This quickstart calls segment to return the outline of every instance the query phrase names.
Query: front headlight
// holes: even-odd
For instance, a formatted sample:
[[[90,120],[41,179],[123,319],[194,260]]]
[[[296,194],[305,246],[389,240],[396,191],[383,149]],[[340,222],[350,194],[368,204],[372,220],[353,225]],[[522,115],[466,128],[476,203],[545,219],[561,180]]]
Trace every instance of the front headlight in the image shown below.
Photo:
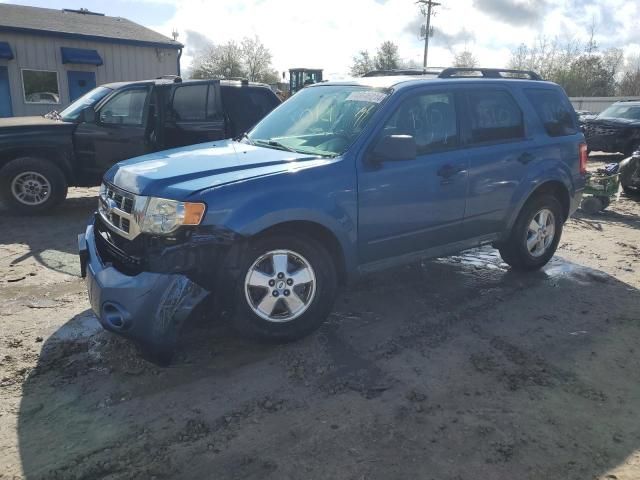
[[[149,197],[140,224],[141,232],[162,235],[172,233],[181,226],[186,225],[199,225],[202,220],[205,210],[205,204],[200,203],[183,202],[161,198]]]

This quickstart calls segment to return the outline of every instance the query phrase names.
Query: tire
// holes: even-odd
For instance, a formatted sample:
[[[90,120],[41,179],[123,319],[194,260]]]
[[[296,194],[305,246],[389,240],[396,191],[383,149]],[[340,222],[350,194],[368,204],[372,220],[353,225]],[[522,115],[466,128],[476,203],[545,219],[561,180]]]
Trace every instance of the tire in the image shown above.
[[[602,201],[599,197],[589,196],[583,199],[580,206],[582,210],[586,213],[590,215],[594,215],[603,210],[605,207]]]
[[[334,302],[337,290],[337,278],[336,267],[332,257],[324,246],[312,238],[303,235],[280,233],[256,239],[249,245],[243,257],[234,289],[235,306],[232,324],[236,331],[245,336],[263,341],[274,342],[289,342],[303,337],[315,330],[327,319]],[[314,278],[313,282],[302,282],[306,278],[300,277],[289,287],[286,282],[293,282],[294,275],[299,273],[311,274],[307,278]],[[274,269],[275,264],[283,265],[281,260],[284,256],[287,274],[280,279],[277,272],[283,273],[284,268]],[[299,299],[303,305],[296,315],[290,305],[299,305]],[[271,301],[275,302],[271,317],[267,317]],[[268,306],[258,311],[264,300]],[[247,286],[256,283],[266,284],[264,286]],[[267,280],[274,283],[270,286],[266,285]],[[276,289],[279,293],[277,298],[274,297]]]
[[[509,238],[498,248],[502,259],[515,270],[530,271],[539,269],[548,263],[555,253],[562,234],[564,214],[560,202],[552,195],[545,194],[535,196],[528,200],[522,209],[512,228]],[[549,228],[553,224],[553,237],[549,239],[548,244],[543,240],[544,248],[540,251],[534,249],[533,254],[526,245],[529,235],[529,228],[534,220],[543,209],[550,213],[554,216],[546,228],[548,234]]]
[[[49,212],[66,198],[68,188],[64,174],[55,164],[42,159],[30,157],[24,157],[10,161],[0,171],[0,197],[10,210],[25,215],[35,215]],[[28,190],[30,187],[34,193],[30,194]],[[25,196],[19,197],[20,192]]]

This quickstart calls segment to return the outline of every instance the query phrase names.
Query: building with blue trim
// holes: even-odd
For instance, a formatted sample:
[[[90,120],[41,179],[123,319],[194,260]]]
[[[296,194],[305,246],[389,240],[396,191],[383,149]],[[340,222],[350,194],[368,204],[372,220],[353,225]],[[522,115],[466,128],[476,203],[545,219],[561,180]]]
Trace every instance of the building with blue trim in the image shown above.
[[[154,31],[123,18],[109,16],[84,10],[59,10],[13,5],[0,3],[0,117],[31,115],[40,115],[53,110],[61,110],[74,100],[98,85],[111,82],[141,80],[180,74],[180,61],[183,45]]]

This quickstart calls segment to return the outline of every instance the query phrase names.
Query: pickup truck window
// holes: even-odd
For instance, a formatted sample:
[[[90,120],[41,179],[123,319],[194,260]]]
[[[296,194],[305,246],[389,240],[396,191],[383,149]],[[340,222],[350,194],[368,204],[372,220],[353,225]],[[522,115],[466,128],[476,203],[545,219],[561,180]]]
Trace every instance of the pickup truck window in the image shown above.
[[[233,134],[238,135],[250,129],[261,119],[278,105],[277,97],[269,92],[264,88],[240,87],[231,87],[223,86],[221,89],[223,106],[225,111],[229,117],[232,125]]]
[[[292,149],[299,152],[333,156],[341,154],[349,147],[366,126],[375,112],[388,96],[388,91],[362,86],[336,85],[322,85],[301,90],[275,110],[254,128],[249,135],[249,140],[264,146],[276,148]]]
[[[173,113],[176,121],[205,121],[206,117],[206,103],[208,84],[198,84],[196,85],[188,85],[177,87],[174,92],[172,107]]]
[[[73,121],[77,119],[83,109],[88,106],[95,105],[107,95],[113,91],[109,88],[100,86],[90,91],[78,99],[61,112],[60,117],[66,121]]]
[[[100,122],[104,124],[126,125],[131,126],[138,126],[143,124],[143,120],[144,108],[148,92],[147,89],[136,88],[122,91],[107,101],[107,102],[100,110]]]
[[[471,128],[471,143],[493,143],[503,141],[507,141],[524,137],[524,125],[522,112],[513,98],[507,91],[480,88],[468,93],[468,97]]]

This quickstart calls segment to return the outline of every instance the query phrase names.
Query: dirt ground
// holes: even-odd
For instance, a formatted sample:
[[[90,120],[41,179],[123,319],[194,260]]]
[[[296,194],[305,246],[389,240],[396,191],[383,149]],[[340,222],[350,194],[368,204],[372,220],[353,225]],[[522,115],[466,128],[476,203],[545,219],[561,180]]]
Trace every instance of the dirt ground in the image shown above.
[[[0,214],[0,479],[414,479],[463,480],[492,479],[640,479],[640,201],[623,196],[602,214],[590,216],[579,213],[566,226],[557,256],[543,271],[532,274],[513,274],[488,247],[452,258],[423,263],[368,277],[341,295],[328,322],[319,332],[297,343],[278,346],[258,345],[235,337],[222,321],[195,321],[183,337],[175,364],[163,370],[140,359],[131,343],[103,331],[90,311],[76,256],[76,239],[96,203],[96,189],[72,189],[71,197],[55,215],[42,218],[11,217],[5,209]]]

